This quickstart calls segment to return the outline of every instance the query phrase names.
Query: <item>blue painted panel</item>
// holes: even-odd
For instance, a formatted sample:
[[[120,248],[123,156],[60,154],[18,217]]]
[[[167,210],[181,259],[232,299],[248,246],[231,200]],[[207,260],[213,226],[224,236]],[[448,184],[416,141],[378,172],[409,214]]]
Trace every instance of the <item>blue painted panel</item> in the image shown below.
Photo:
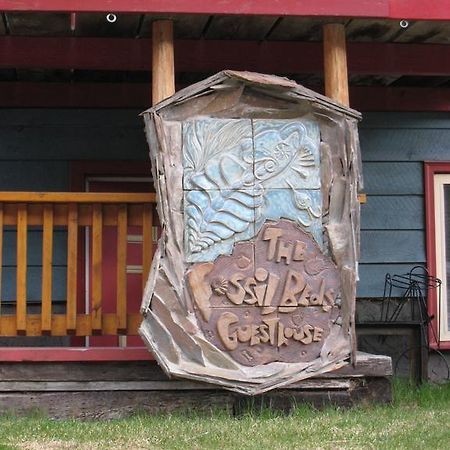
[[[388,230],[384,231],[361,231],[361,263],[414,263],[425,262],[426,258],[425,253],[425,234],[423,231],[411,230]]]
[[[143,119],[139,115],[141,111],[134,109],[56,109],[34,108],[26,109],[14,108],[12,109],[0,109],[0,129],[9,125],[16,126],[35,126],[58,125],[81,126],[88,126],[133,127],[142,129],[143,125]]]
[[[360,280],[357,286],[357,297],[383,297],[384,283],[386,273],[395,274],[403,274],[409,272],[412,268],[419,264],[359,264],[359,270]]]
[[[111,126],[94,126],[48,125],[50,126],[4,127],[0,128],[0,159],[7,160],[16,160],[20,159],[33,160],[50,160],[105,159],[148,160],[148,150],[143,129]]]
[[[42,231],[32,230],[28,231],[27,256],[28,265],[40,266],[42,263]],[[67,233],[62,230],[55,230],[53,237],[53,265],[65,266],[67,262]],[[17,235],[15,231],[10,231],[6,230],[4,233],[3,250],[3,266],[16,266],[16,245]]]
[[[39,301],[41,298],[41,279],[42,267],[29,267],[27,271],[27,302]],[[2,302],[15,302],[16,298],[16,268],[12,267],[4,267],[2,277]],[[65,267],[54,267],[52,273],[53,277],[52,292],[53,301],[58,302],[66,301],[66,294],[67,272]]]
[[[424,230],[424,201],[422,196],[369,196],[367,202],[361,206],[361,229],[366,230],[374,229],[383,230],[391,229],[392,230],[398,229],[409,230]]]
[[[402,162],[398,163],[382,162],[366,162],[363,164],[364,186],[364,191],[369,195],[403,195],[407,194],[418,195],[423,195],[423,164],[418,162]]]
[[[47,161],[43,162],[35,161],[0,161],[1,170],[0,179],[0,190],[15,191],[69,191],[69,167],[67,162],[57,161]]]
[[[362,129],[360,132],[360,138],[363,161],[409,161],[442,160],[449,159],[450,155],[450,129]]]
[[[446,112],[368,112],[363,112],[363,119],[358,126],[362,129],[371,128],[398,129],[450,129],[450,113]]]

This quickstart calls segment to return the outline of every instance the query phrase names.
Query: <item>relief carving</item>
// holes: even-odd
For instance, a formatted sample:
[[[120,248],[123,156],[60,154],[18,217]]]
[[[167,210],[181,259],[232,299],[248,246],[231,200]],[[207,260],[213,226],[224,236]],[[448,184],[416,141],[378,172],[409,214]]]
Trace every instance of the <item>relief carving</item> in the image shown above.
[[[205,271],[205,264],[194,264],[187,274],[187,281],[203,331],[214,345],[229,353],[238,362],[244,365],[255,365],[278,361],[293,362],[298,360],[309,361],[319,356],[324,340],[328,335],[331,325],[338,315],[339,278],[337,270],[330,258],[322,254],[317,244],[292,221],[283,220],[276,223],[266,223],[258,234],[254,242],[236,243],[232,255],[219,257],[214,263],[207,263],[209,269]],[[309,274],[306,268],[311,260],[320,265],[321,271]],[[244,258],[251,263],[243,268],[241,263]],[[208,298],[197,295],[207,291]]]
[[[185,245],[187,261],[211,261],[221,254],[231,254],[233,243],[253,238],[267,219],[289,218],[295,220],[321,244],[322,240],[320,180],[319,175],[319,136],[317,124],[313,121],[257,120],[243,119],[239,120],[199,119],[186,122],[183,127],[185,209]]]

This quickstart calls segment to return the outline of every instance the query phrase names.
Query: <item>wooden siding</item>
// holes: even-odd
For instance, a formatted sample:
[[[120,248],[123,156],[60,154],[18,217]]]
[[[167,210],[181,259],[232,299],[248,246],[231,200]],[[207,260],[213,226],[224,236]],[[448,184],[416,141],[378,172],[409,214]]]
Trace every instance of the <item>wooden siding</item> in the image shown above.
[[[362,208],[360,282],[358,288],[358,297],[379,297],[383,295],[384,278],[386,273],[405,273],[416,265],[422,265],[426,262],[425,243],[423,160],[450,160],[450,113],[383,113],[363,113],[364,118],[360,126],[360,131],[365,189],[369,200]]]
[[[366,113],[360,127],[365,191],[368,195],[368,202],[362,206],[362,234],[359,297],[382,297],[385,272],[405,272],[415,265],[425,263],[425,246],[423,190],[423,160],[450,160],[450,113],[383,113]],[[30,190],[69,191],[70,160],[99,160],[117,159],[148,160],[142,123],[137,110],[79,110],[5,109],[0,111],[0,159],[1,163],[0,190]],[[6,301],[15,297],[15,280],[12,274],[15,264],[15,234],[6,230],[3,262],[5,266],[3,274],[2,298]],[[66,235],[63,231],[55,233],[54,256],[59,262],[53,273],[55,301],[66,297],[65,286]],[[30,231],[28,238],[28,255],[33,264],[28,275],[28,298],[39,298],[39,284],[32,281],[39,279],[41,271],[41,251],[38,231]]]
[[[0,113],[0,191],[70,191],[70,162],[76,160],[147,160],[148,151],[143,130],[143,122],[139,116],[139,110],[84,110],[2,109]],[[42,230],[28,230],[27,251],[29,266],[27,273],[27,303],[32,304],[41,297],[42,251]],[[67,231],[56,229],[54,233],[53,252],[53,276],[52,297],[53,303],[64,302],[66,298],[67,270]],[[3,253],[3,270],[1,288],[1,300],[4,305],[16,301],[16,232],[6,228],[4,232]]]

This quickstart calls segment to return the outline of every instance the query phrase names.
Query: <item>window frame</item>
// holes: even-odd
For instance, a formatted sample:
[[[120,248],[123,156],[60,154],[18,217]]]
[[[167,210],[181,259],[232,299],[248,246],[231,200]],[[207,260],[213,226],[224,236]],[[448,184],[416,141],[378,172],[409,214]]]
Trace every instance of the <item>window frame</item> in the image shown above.
[[[450,176],[450,161],[426,161],[424,164],[425,201],[426,237],[426,250],[427,268],[430,274],[437,276],[439,258],[437,252],[437,246],[439,230],[436,223],[436,175],[446,175]],[[438,317],[438,313],[442,312],[442,305],[438,305],[439,300],[436,290],[432,289],[429,293],[428,311],[429,315],[433,317],[432,323],[437,335],[437,339],[431,331],[431,326],[429,330],[429,342],[431,348],[445,350],[450,350],[450,330],[445,339],[441,338],[440,328],[440,322]],[[441,300],[442,304],[446,300],[445,285],[442,286]]]

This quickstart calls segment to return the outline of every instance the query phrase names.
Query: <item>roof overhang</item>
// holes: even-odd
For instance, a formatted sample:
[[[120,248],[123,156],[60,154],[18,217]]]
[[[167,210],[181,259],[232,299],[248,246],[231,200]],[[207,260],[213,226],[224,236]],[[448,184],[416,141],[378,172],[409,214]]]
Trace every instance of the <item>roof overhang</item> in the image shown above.
[[[324,17],[379,18],[390,19],[429,20],[450,20],[450,0],[434,0],[430,2],[419,0],[319,0],[309,1],[287,0],[236,0],[214,1],[174,0],[68,0],[34,0],[30,1],[0,0],[0,11],[57,12],[103,12],[173,14],[250,15]]]

